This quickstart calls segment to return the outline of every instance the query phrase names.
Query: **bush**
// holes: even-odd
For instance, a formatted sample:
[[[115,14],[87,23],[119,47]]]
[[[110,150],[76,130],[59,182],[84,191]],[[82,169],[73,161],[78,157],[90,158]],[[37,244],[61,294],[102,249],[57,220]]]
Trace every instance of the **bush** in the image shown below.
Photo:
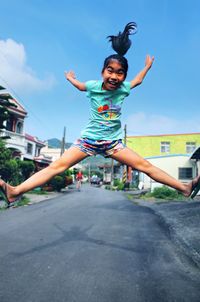
[[[117,187],[117,190],[123,190],[124,188],[124,183],[119,180],[120,179],[115,179],[113,185],[115,187]]]
[[[179,196],[178,192],[166,186],[161,187],[155,188],[151,194],[151,196],[159,199],[177,199]]]
[[[66,186],[73,184],[73,180],[72,176],[66,176],[65,178]]]
[[[72,171],[70,171],[69,169],[65,171],[64,174],[65,176],[70,177],[72,175]]]
[[[17,161],[13,159],[11,159],[6,161],[5,160],[4,166],[1,167],[1,176],[5,181],[11,183],[9,184],[15,185],[19,184],[20,181],[21,183],[21,177]]]
[[[49,184],[53,187],[52,188],[58,192],[60,192],[62,188],[65,188],[66,186],[66,184],[65,177],[61,176],[62,175],[58,175],[56,176],[51,180]]]
[[[30,177],[30,176],[33,172],[35,170],[35,166],[33,162],[34,161],[20,161],[22,160],[18,161],[19,167],[20,168],[23,179],[24,180],[25,180]]]

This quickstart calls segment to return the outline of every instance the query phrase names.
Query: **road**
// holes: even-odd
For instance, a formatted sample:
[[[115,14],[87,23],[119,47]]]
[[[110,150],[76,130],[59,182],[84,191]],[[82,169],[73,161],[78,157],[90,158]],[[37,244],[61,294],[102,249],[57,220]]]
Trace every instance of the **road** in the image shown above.
[[[54,199],[38,203],[30,206],[7,210],[0,213],[0,302],[7,302],[95,302],[173,302],[195,302],[200,301],[200,270],[183,252],[181,248],[171,240],[167,227],[151,208],[141,206],[134,204],[127,199],[123,193],[113,192],[98,188],[85,185],[79,193],[73,190]]]

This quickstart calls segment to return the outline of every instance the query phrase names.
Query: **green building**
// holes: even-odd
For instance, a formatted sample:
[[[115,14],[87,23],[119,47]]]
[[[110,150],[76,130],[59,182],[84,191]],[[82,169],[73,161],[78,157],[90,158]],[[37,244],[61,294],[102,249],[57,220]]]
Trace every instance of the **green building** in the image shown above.
[[[128,136],[126,141],[128,147],[132,149],[143,157],[148,157],[172,155],[188,155],[193,153],[196,148],[200,146],[200,133],[189,133],[185,134],[178,134],[158,135],[136,136]]]

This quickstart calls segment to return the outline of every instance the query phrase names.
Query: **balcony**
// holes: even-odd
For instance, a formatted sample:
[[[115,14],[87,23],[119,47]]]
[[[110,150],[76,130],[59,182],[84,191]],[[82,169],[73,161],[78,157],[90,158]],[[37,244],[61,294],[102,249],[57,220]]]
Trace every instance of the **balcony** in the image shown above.
[[[0,133],[0,137],[4,137],[4,136],[9,137],[11,138],[6,139],[6,147],[9,148],[19,150],[23,155],[25,152],[25,136],[22,134],[21,134],[14,132],[3,129],[2,129]]]

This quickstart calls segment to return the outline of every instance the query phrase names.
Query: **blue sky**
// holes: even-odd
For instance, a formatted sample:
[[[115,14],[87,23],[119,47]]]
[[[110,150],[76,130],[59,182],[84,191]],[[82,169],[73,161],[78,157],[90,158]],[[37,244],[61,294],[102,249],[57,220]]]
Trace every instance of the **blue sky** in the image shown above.
[[[155,55],[155,62],[141,86],[134,89],[124,103],[123,110],[122,124],[127,124],[127,135],[138,135],[200,132],[199,111],[200,95],[199,73],[200,67],[200,20],[199,16],[200,4],[199,0],[167,0],[158,1],[136,0],[127,0],[76,1],[32,0],[4,1],[0,0],[1,9],[0,28],[0,84],[6,87],[18,99],[28,112],[28,116],[25,123],[25,132],[44,140],[55,137],[60,138],[66,125],[66,140],[71,143],[79,136],[81,130],[87,122],[89,114],[88,101],[84,92],[78,91],[64,79],[64,70],[74,70],[78,79],[82,81],[101,79],[101,70],[104,59],[113,52],[106,38],[109,35],[118,33],[129,21],[135,21],[138,25],[138,31],[136,35],[131,36],[133,44],[126,56],[129,63],[129,69],[127,80],[130,80],[143,68],[146,54]]]

